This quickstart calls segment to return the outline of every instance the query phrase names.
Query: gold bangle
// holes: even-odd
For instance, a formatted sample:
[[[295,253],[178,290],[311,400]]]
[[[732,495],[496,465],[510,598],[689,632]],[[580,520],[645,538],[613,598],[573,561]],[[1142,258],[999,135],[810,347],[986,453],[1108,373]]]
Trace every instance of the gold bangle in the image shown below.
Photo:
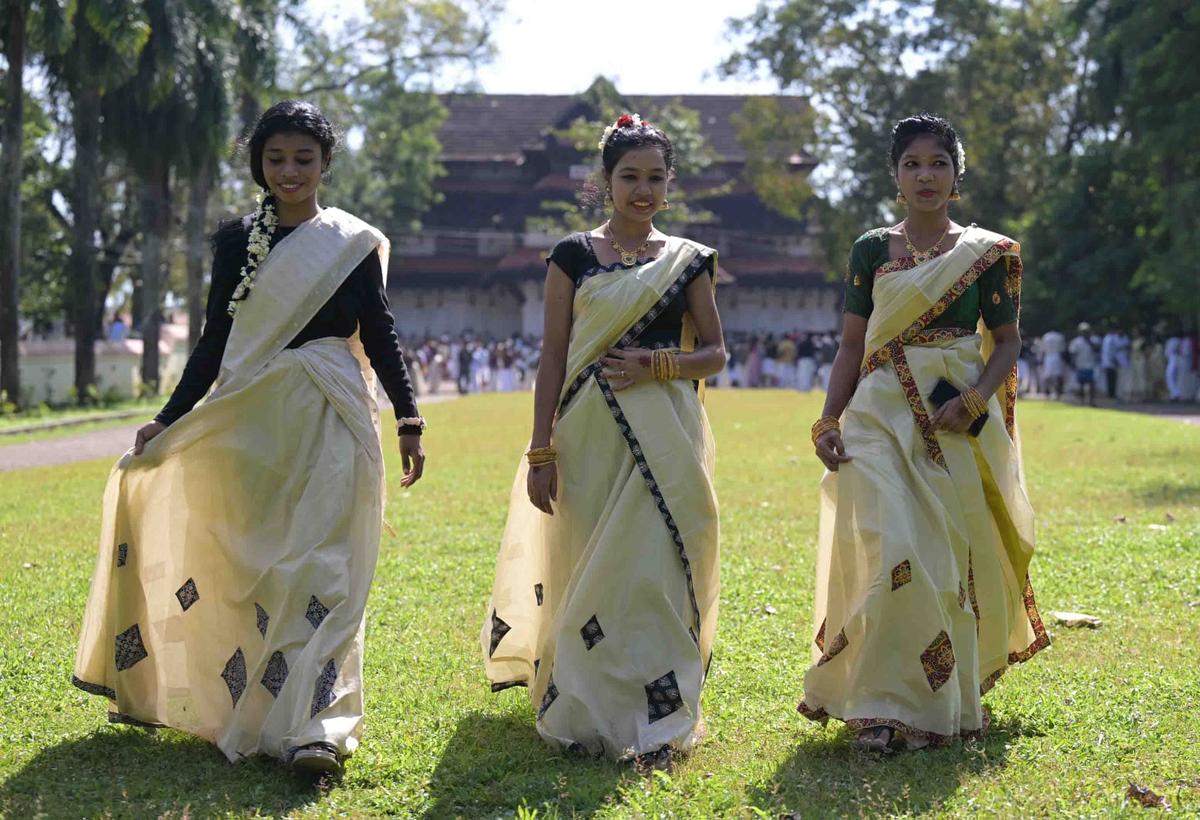
[[[840,429],[840,422],[836,417],[830,416],[823,416],[812,425],[811,436],[814,446],[815,446],[819,438],[829,431]]]
[[[530,448],[525,455],[530,466],[540,466],[544,464],[552,463],[557,460],[557,453],[556,448],[551,445],[546,447]]]
[[[979,418],[987,412],[987,403],[976,388],[972,387],[962,391],[963,402],[966,408],[974,420]]]

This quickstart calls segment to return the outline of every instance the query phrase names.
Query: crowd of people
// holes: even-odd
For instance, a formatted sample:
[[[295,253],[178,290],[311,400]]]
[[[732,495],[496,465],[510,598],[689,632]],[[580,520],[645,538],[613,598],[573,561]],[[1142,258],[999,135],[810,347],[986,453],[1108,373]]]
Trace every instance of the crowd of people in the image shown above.
[[[1095,405],[1099,395],[1117,403],[1194,401],[1198,398],[1197,337],[1178,332],[1170,335],[1132,335],[1116,327],[1095,328],[1083,321],[1071,337],[1056,329],[1026,340],[1018,365],[1022,394],[1045,394],[1052,399],[1074,394],[1084,403]]]
[[[1200,387],[1200,348],[1195,337],[1181,333],[1153,336],[1133,335],[1116,328],[1094,328],[1085,321],[1070,337],[1056,330],[1025,339],[1018,366],[1021,395],[1044,395],[1055,400],[1072,396],[1093,406],[1099,396],[1120,403],[1196,401]],[[460,394],[531,389],[542,345],[538,337],[514,335],[498,341],[467,334],[429,339],[409,339],[405,348],[409,368],[422,393],[436,393],[454,389]],[[727,335],[728,366],[709,382],[718,387],[780,388],[801,390],[826,389],[839,338],[836,333],[795,331],[790,333],[731,333]]]

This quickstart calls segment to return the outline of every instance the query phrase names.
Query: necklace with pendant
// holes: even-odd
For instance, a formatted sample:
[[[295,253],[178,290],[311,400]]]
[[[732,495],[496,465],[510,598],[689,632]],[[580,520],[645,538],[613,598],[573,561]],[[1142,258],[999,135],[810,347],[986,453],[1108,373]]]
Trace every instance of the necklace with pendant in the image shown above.
[[[617,241],[612,231],[611,226],[606,226],[609,233],[609,238],[610,244],[614,250],[619,255],[622,265],[627,267],[635,265],[640,257],[647,249],[650,241],[649,236],[633,251],[629,251],[623,248]]]
[[[925,250],[918,250],[912,243],[908,234],[906,222],[902,223],[902,231],[906,249],[910,255],[917,264],[923,263],[941,254],[941,246],[948,234],[951,224],[948,220],[946,227],[941,236],[931,247]]]

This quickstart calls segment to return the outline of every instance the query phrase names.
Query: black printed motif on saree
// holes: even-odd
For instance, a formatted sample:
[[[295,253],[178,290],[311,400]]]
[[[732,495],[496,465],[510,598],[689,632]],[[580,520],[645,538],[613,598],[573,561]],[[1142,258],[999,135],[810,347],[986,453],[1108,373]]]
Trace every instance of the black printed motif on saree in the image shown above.
[[[236,706],[246,687],[247,675],[245,657],[240,646],[226,663],[221,675],[225,682],[232,698],[232,705]]]
[[[199,600],[199,595],[198,590],[193,578],[189,578],[176,592],[175,595],[179,602],[182,608],[185,612]]]
[[[123,671],[133,666],[149,655],[142,640],[139,626],[135,624],[115,637],[115,663],[117,671]]]
[[[306,619],[310,622],[314,630],[318,628],[330,611],[314,594],[310,599],[305,615]]]
[[[333,689],[337,674],[336,666],[332,658],[326,664],[317,679],[314,688],[314,694],[310,714],[310,718],[314,716],[334,703],[335,699]]]
[[[674,670],[645,686],[648,706],[648,717],[649,723],[653,723],[674,713],[683,706],[683,700],[680,693]]]

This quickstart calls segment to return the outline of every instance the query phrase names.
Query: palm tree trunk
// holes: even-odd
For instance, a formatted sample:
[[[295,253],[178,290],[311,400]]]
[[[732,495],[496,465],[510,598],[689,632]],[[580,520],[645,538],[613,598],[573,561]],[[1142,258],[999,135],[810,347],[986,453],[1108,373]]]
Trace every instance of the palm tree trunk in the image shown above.
[[[160,380],[159,342],[162,322],[161,310],[164,260],[169,235],[171,201],[170,186],[170,166],[163,158],[151,163],[149,171],[142,182],[142,220],[143,228],[142,271],[142,298],[140,324],[143,336],[142,381],[147,389],[157,392]]]
[[[27,28],[26,3],[9,1],[6,5],[8,13],[5,52],[8,68],[7,108],[3,128],[3,145],[0,160],[0,389],[11,403],[21,404],[18,345],[19,282],[21,251],[21,192],[24,110],[23,77]]]
[[[208,243],[206,238],[207,210],[213,179],[211,158],[203,162],[191,181],[189,190],[188,211],[186,227],[187,259],[187,291],[189,326],[189,350],[194,349],[200,338],[204,313],[203,287],[205,266],[208,259]]]
[[[73,125],[75,144],[71,203],[74,217],[71,245],[72,312],[75,337],[75,387],[79,403],[87,403],[95,381],[95,344],[98,328],[95,318],[98,299],[96,275],[96,250],[94,237],[98,220],[98,201],[100,162],[101,91],[98,76],[84,73],[74,90]],[[79,25],[78,32],[79,48],[89,47],[82,41],[96,37],[89,25]]]

